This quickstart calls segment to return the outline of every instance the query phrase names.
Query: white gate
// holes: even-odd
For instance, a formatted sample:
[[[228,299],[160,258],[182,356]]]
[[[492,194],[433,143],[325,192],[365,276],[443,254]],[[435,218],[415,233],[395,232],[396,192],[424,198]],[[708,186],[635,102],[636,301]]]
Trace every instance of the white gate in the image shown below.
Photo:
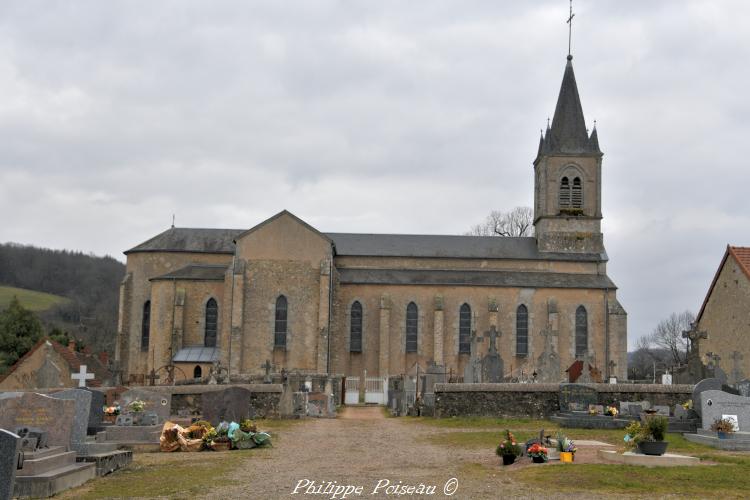
[[[345,381],[345,399],[344,403],[348,405],[359,404],[359,399],[360,381],[359,377],[347,377]]]
[[[416,399],[416,377],[405,376],[404,379],[405,405],[404,412],[410,407],[414,406]]]
[[[386,392],[387,382],[384,378],[372,377],[365,377],[365,403],[372,403],[385,405],[387,402],[387,394]]]

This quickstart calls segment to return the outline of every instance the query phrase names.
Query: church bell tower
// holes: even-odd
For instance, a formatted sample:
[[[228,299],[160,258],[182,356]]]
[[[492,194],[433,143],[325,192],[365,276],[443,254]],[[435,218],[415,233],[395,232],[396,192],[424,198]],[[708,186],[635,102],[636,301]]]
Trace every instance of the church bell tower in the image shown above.
[[[602,153],[599,146],[596,128],[589,135],[585,122],[572,64],[573,55],[568,55],[559,95],[553,119],[540,139],[538,154],[534,161],[535,183],[534,226],[539,250],[544,252],[567,253],[603,253],[604,249],[601,231],[601,177]]]

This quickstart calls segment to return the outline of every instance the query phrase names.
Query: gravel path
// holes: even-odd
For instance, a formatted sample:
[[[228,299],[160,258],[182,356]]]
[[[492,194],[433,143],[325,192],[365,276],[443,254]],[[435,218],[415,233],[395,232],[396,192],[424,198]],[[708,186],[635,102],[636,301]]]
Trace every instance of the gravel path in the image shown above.
[[[311,419],[283,430],[273,449],[262,450],[235,474],[235,484],[216,488],[209,498],[280,498],[331,499],[333,494],[313,493],[316,487],[325,488],[329,482],[337,486],[361,487],[361,494],[351,493],[345,498],[436,498],[489,499],[515,497],[551,498],[548,491],[531,492],[513,480],[513,472],[502,468],[491,450],[453,449],[429,443],[426,438],[438,431],[428,426],[411,423],[395,418],[385,418],[381,408],[365,407],[347,407],[337,419]],[[400,494],[380,488],[386,481],[391,485],[435,487],[433,495]],[[305,486],[312,486],[309,493],[305,494]],[[445,488],[454,495],[444,495]],[[334,498],[343,498],[341,493]]]

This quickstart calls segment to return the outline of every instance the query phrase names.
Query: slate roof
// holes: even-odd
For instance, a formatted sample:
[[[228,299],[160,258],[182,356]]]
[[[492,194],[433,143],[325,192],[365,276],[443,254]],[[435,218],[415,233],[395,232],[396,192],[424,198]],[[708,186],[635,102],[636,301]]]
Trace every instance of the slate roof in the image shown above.
[[[552,122],[539,146],[539,153],[552,154],[560,153],[567,154],[583,154],[587,153],[600,154],[597,134],[595,128],[590,138],[586,126],[579,94],[572,64],[572,57],[569,54]]]
[[[553,288],[607,289],[616,290],[616,285],[605,275],[555,273],[512,271],[464,271],[369,269],[353,269],[345,268],[339,270],[341,284],[411,285],[455,285],[504,287]]]
[[[727,245],[726,251],[710,285],[699,312],[696,318],[696,324],[700,321],[707,305],[709,299],[712,293],[721,272],[726,262],[727,258],[731,255],[738,264],[747,278],[750,279],[750,247],[742,247]]]
[[[218,348],[214,347],[194,346],[190,346],[180,349],[173,358],[173,362],[205,363],[212,363],[220,358]]]
[[[224,281],[225,273],[227,269],[227,265],[191,264],[182,268],[163,275],[152,278],[150,281],[161,280],[180,280],[203,281]]]
[[[158,252],[162,251],[177,252],[206,253],[234,254],[234,246],[233,239],[240,234],[245,230],[231,229],[199,228],[177,228],[173,227],[152,238],[124,252],[126,254],[138,252]]]

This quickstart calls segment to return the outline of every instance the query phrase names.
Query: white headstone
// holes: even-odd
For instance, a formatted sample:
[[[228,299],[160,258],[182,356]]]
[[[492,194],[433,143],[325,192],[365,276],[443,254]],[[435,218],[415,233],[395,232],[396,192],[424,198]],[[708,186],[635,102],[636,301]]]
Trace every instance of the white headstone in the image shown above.
[[[661,381],[662,385],[672,385],[672,375],[670,374],[662,374],[662,376]]]

